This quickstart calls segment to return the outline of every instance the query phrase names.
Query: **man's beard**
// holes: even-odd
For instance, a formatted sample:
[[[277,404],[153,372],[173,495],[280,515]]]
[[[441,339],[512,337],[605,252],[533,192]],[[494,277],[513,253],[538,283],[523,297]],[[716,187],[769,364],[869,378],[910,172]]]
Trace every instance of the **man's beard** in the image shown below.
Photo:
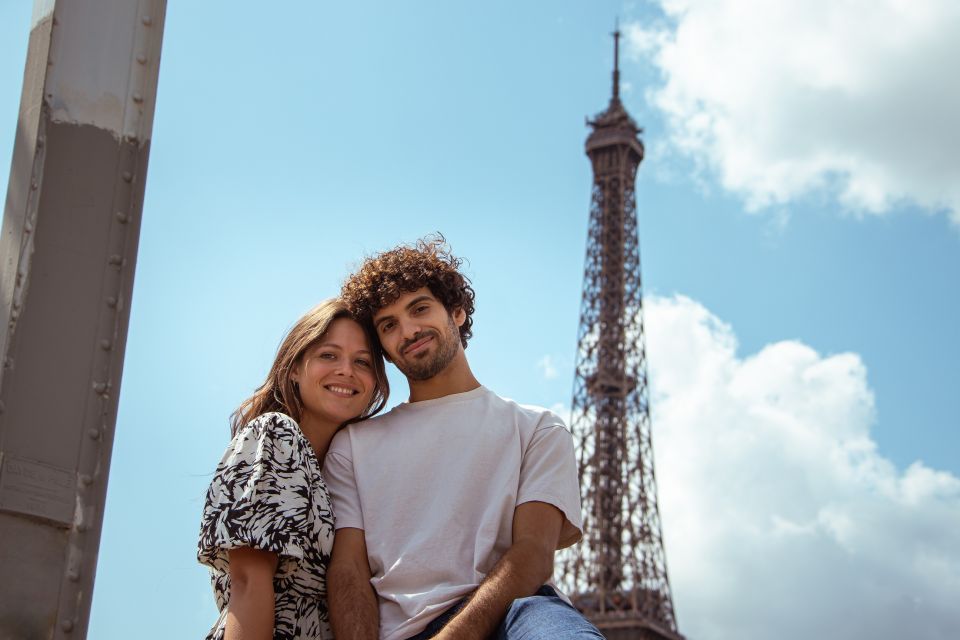
[[[453,320],[452,316],[448,316],[448,324],[447,331],[442,334],[433,332],[417,334],[400,349],[421,339],[427,335],[434,334],[437,346],[432,356],[419,360],[398,359],[393,362],[397,367],[409,380],[422,381],[432,378],[441,372],[450,364],[457,354],[460,337],[458,328]]]

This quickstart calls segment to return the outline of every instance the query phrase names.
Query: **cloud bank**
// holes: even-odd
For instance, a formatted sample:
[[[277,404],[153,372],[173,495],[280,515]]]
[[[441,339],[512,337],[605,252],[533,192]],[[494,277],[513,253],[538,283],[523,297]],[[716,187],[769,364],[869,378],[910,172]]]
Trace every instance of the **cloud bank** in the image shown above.
[[[654,28],[634,23],[625,28],[626,44],[635,55],[650,59],[662,75],[663,84],[649,92],[648,101],[665,115],[672,146],[691,157],[727,189],[742,196],[751,210],[783,204],[803,195],[827,189],[853,214],[881,214],[900,204],[913,204],[934,212],[948,212],[953,222],[960,225],[960,133],[960,85],[955,78],[960,59],[960,4],[953,0],[695,0],[656,0],[670,26]]]
[[[647,323],[656,464],[669,570],[681,631],[693,640],[748,640],[828,638],[927,639],[956,638],[960,628],[960,478],[917,462],[901,471],[879,454],[870,433],[875,407],[864,364],[855,353],[823,356],[800,342],[786,341],[767,346],[757,354],[740,358],[733,330],[692,299],[675,297],[647,300]]]

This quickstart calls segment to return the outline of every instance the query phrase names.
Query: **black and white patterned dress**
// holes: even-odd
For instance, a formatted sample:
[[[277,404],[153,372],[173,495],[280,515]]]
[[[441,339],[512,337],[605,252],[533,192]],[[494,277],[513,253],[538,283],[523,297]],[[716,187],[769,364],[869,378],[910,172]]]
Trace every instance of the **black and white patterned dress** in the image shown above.
[[[334,519],[329,494],[320,472],[320,466],[308,442],[293,419],[281,413],[267,413],[253,420],[234,437],[217,469],[206,496],[198,548],[198,560],[209,567],[220,618],[207,636],[208,640],[223,639],[230,585],[227,550],[248,547],[274,552],[280,557],[274,578],[275,606],[274,639],[279,640],[331,639],[326,602],[325,576],[333,543]]]

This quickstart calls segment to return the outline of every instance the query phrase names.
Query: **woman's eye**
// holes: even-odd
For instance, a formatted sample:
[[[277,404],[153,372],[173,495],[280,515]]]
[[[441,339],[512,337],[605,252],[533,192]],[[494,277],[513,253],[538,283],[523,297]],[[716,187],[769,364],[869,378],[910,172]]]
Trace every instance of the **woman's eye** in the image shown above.
[[[331,360],[336,358],[336,355],[330,352],[323,352],[318,355],[318,357],[322,359]]]
[[[363,359],[359,359],[357,360],[356,361],[356,365],[357,364],[364,367],[370,367],[371,363],[367,360]]]

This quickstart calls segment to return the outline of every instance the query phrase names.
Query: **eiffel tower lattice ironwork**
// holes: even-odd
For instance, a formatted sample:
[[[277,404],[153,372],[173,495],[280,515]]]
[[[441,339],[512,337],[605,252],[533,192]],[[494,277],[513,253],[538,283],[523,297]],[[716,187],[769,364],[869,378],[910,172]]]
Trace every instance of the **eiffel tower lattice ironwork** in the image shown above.
[[[614,34],[613,94],[607,109],[587,123],[593,128],[586,142],[586,152],[593,166],[593,184],[573,396],[571,425],[578,448],[580,478],[585,518],[585,540],[563,556],[563,582],[576,606],[588,616],[609,640],[680,640],[667,572],[653,462],[635,195],[635,174],[645,154],[639,128],[619,100],[619,29]]]

